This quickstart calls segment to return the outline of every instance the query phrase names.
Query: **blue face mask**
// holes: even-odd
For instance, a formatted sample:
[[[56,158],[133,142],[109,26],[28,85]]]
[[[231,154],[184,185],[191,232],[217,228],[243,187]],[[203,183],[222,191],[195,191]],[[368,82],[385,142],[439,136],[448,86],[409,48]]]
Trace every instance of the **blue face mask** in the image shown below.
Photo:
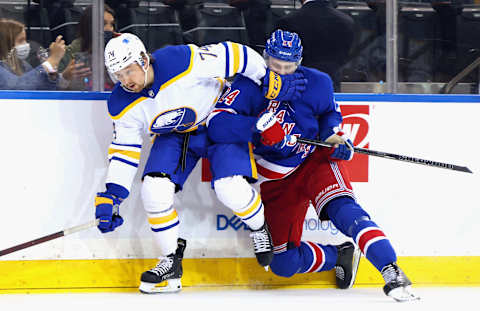
[[[109,40],[113,38],[113,32],[111,31],[104,31],[104,42],[105,46],[107,44]]]

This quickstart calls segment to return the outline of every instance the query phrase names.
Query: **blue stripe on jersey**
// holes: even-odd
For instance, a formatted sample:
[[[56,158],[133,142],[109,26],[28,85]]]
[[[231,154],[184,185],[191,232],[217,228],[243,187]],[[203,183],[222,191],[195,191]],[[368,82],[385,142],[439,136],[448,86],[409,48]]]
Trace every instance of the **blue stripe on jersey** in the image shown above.
[[[112,160],[116,160],[127,164],[135,167],[139,167],[137,166],[139,165],[133,162],[128,161],[124,159],[117,157],[116,158],[115,156],[110,159]]]
[[[180,223],[179,222],[178,220],[177,222],[173,224],[166,227],[160,228],[151,228],[152,231],[157,232],[164,231],[176,226]]]
[[[245,45],[243,45],[243,50],[244,60],[243,67],[241,71],[241,73],[244,73],[245,72],[248,59],[247,49]]]
[[[222,43],[224,46],[226,50],[226,66],[225,77],[229,77],[229,53],[228,44],[226,42],[222,42]]]
[[[112,142],[112,145],[122,146],[131,147],[141,148],[142,146],[138,144],[121,144]]]

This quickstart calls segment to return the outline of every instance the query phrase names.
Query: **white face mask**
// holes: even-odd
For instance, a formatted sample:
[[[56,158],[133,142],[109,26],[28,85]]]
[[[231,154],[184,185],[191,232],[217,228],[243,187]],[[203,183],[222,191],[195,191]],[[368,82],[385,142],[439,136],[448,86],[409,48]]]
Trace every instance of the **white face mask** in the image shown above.
[[[23,60],[27,58],[30,52],[30,44],[28,43],[24,43],[26,44],[23,44],[15,46],[16,52],[18,58]]]

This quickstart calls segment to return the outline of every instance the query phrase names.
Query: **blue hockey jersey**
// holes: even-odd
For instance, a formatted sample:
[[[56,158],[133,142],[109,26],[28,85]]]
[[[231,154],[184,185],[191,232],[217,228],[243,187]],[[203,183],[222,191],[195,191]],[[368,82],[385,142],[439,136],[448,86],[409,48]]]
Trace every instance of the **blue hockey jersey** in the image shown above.
[[[314,149],[313,146],[302,144],[288,145],[281,149],[263,145],[260,141],[260,136],[256,129],[255,124],[258,118],[264,111],[268,110],[275,113],[278,121],[282,126],[286,134],[307,138],[316,139],[321,131],[338,127],[343,120],[338,105],[335,101],[331,79],[328,75],[315,69],[300,66],[298,70],[302,70],[308,82],[306,90],[300,100],[294,102],[286,101],[278,101],[265,99],[262,93],[262,88],[243,76],[238,76],[217,102],[215,108],[208,118],[207,123],[209,130],[209,136],[214,142],[223,143],[229,143],[252,142],[254,146],[254,153],[277,171],[287,173],[299,166]]]

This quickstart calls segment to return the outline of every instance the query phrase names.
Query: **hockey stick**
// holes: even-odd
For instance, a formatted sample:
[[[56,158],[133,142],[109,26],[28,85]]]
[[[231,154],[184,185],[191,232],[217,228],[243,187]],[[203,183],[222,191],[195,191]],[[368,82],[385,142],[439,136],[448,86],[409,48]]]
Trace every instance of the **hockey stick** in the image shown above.
[[[354,147],[354,152],[367,155],[374,156],[413,163],[453,170],[463,172],[469,173],[473,173],[470,169],[465,166],[460,166],[452,164],[445,163],[428,160],[390,153],[378,151],[356,147]],[[297,142],[318,146],[327,147],[332,147],[332,145],[328,143],[322,141],[303,138],[298,138]]]
[[[93,227],[98,225],[100,220],[96,219],[87,223],[70,228],[51,234],[26,242],[0,251],[0,257],[29,247],[49,241],[58,238],[77,232]]]

